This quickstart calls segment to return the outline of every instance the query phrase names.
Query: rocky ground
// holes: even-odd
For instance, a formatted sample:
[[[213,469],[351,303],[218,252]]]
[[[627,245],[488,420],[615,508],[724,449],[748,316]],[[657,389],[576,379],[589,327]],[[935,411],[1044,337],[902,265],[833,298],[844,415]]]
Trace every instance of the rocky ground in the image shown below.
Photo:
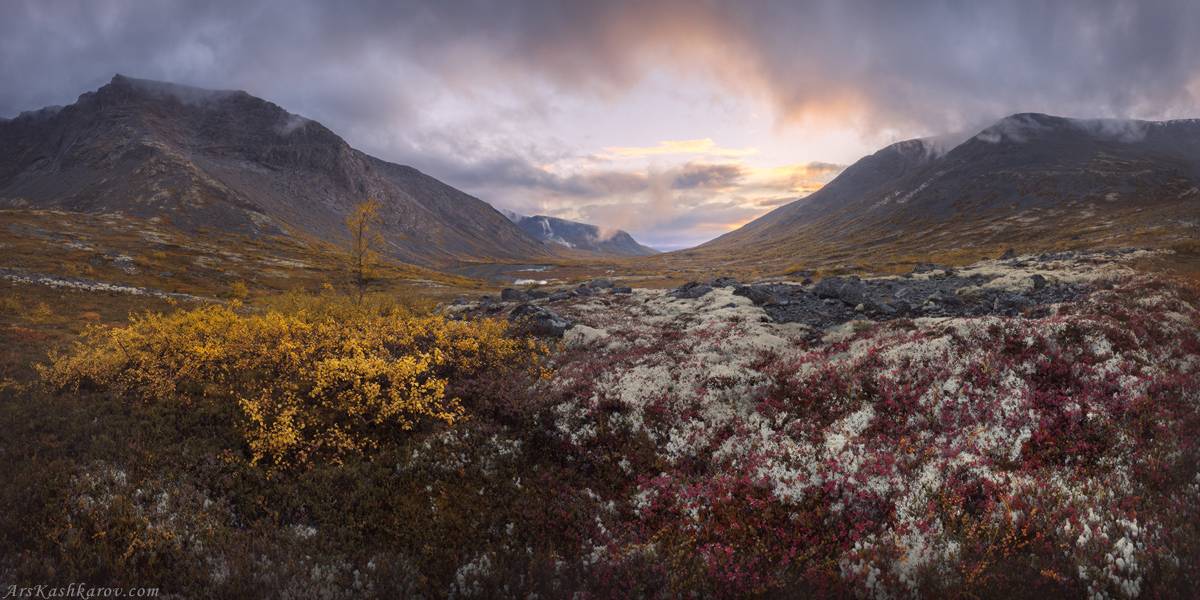
[[[578,286],[548,290],[535,287],[526,290],[504,289],[500,298],[485,296],[478,303],[460,298],[451,308],[451,312],[466,315],[478,311],[487,314],[505,313],[529,320],[560,335],[570,326],[553,307],[562,301],[566,307],[578,303],[578,299],[615,294],[632,294],[642,298],[667,297],[680,300],[712,299],[714,290],[726,290],[740,299],[732,299],[721,308],[737,308],[751,304],[762,312],[749,311],[747,317],[763,316],[775,324],[800,323],[817,332],[855,320],[882,322],[898,319],[999,316],[1034,318],[1047,317],[1055,304],[1076,301],[1090,292],[1086,284],[1105,272],[1104,266],[1116,266],[1151,253],[1148,248],[1119,250],[1058,252],[1019,256],[1014,253],[959,269],[924,263],[905,275],[863,279],[859,277],[826,277],[814,283],[810,278],[801,283],[762,281],[746,285],[727,277],[708,282],[690,282],[670,291],[635,289],[616,285],[612,279],[600,278]]]
[[[111,283],[90,279],[42,274],[16,273],[10,272],[6,269],[0,267],[0,278],[6,279],[16,283],[41,285],[78,291],[103,292],[115,294],[125,294],[140,295],[177,300],[204,301],[212,300],[188,294],[171,293],[160,290],[130,285],[120,282]]]

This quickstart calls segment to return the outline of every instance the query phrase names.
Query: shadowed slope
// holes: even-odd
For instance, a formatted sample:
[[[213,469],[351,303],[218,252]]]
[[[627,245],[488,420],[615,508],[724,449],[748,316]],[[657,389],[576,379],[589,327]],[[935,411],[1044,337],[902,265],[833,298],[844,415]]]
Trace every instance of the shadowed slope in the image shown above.
[[[771,264],[885,260],[1014,245],[1034,251],[1065,247],[1100,247],[1167,243],[1196,237],[1200,211],[1200,121],[1190,120],[1164,122],[1076,120],[1033,114],[1010,116],[943,154],[925,139],[896,143],[858,161],[822,189],[805,198],[779,208],[737,230],[686,252],[667,254],[664,258]]]
[[[339,242],[346,235],[343,220],[352,205],[372,195],[382,202],[387,244],[396,259],[431,267],[459,260],[545,260],[552,257],[548,246],[524,233],[491,206],[410,167],[388,163],[355,150],[324,126],[241,91],[214,91],[116,76],[109,84],[81,96],[74,105],[26,113],[0,125],[0,206],[18,207],[37,206],[92,213],[118,212],[139,217],[162,217],[184,229],[209,228],[229,233],[290,233]]]

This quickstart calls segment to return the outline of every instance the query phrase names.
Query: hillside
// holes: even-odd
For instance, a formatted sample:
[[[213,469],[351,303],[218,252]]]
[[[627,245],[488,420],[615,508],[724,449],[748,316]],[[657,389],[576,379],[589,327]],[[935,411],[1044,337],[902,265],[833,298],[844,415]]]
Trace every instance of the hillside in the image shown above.
[[[623,257],[649,256],[660,252],[640,244],[626,232],[542,215],[526,216],[509,211],[501,211],[524,231],[539,240],[569,248],[594,252],[608,256]]]
[[[79,97],[75,104],[26,113],[0,124],[0,208],[47,208],[94,214],[118,213],[141,218],[158,217],[180,229],[251,235],[280,234],[338,242],[345,237],[344,219],[352,205],[372,195],[382,202],[387,244],[393,258],[426,267],[461,261],[550,260],[553,249],[523,232],[491,206],[410,167],[390,163],[357,151],[326,127],[241,91],[213,91],[116,75],[109,84]]]
[[[1196,238],[1200,214],[1200,120],[1162,122],[1077,120],[1034,114],[1019,114],[1004,119],[945,153],[925,139],[896,143],[856,162],[821,190],[775,210],[741,228],[691,250],[664,256],[665,260],[710,261],[729,264],[824,264],[885,261],[947,253],[979,251],[990,252],[1012,246],[1029,251],[1161,244]]]

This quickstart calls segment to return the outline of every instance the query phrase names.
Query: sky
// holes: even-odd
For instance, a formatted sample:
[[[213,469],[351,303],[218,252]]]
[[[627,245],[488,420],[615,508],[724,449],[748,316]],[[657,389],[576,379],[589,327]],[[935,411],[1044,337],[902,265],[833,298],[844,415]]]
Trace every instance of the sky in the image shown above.
[[[700,244],[819,189],[849,164],[889,144],[916,137],[970,135],[1011,113],[1038,112],[1077,118],[1171,119],[1200,117],[1200,4],[1190,0],[837,1],[763,0],[562,1],[246,0],[0,0],[0,117],[67,103],[121,75],[215,89],[241,89],[327,126],[354,147],[383,159],[415,167],[498,207],[526,215],[543,214],[629,231],[639,242],[664,250]]]

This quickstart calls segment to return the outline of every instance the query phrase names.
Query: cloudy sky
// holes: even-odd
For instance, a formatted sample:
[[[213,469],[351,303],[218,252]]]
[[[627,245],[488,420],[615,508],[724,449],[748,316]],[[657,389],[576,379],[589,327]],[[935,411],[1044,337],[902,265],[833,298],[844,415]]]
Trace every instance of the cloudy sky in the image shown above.
[[[353,146],[387,160],[411,165],[502,208],[626,229],[642,242],[664,250],[696,245],[820,188],[847,165],[889,143],[915,137],[977,131],[999,118],[1016,112],[1042,112],[1064,116],[1162,119],[1200,116],[1200,2],[1180,1],[800,1],[796,0],[520,1],[112,0],[0,0],[0,118],[74,99],[106,83],[114,73],[217,89],[241,89],[329,126]]]

